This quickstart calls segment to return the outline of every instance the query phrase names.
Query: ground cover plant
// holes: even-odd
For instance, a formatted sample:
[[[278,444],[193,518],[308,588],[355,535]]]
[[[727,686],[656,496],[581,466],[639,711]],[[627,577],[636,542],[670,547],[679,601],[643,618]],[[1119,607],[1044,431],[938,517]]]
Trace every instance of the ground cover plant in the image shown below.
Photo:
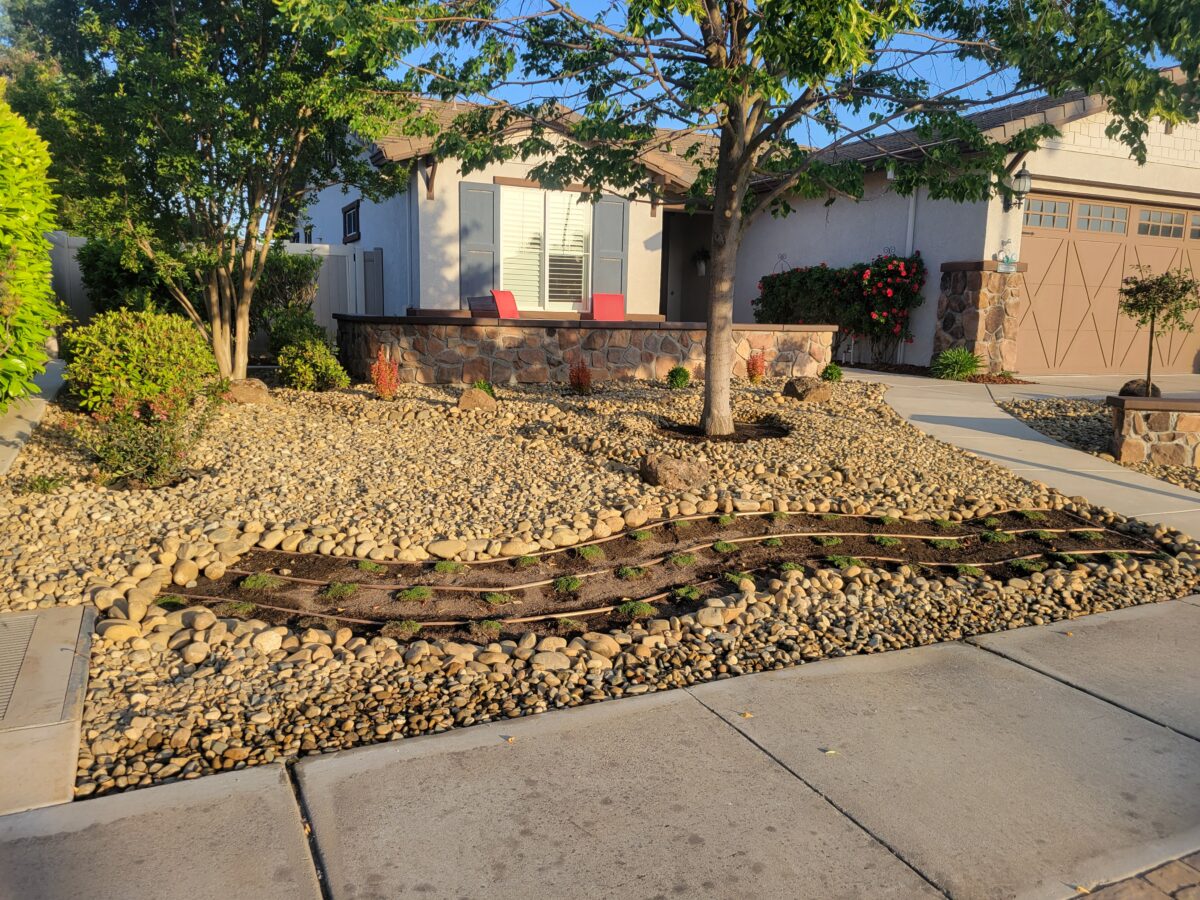
[[[933,359],[930,366],[930,373],[935,377],[940,379],[961,381],[966,380],[978,372],[982,365],[982,361],[976,354],[965,348],[959,347],[944,350],[938,353]]]

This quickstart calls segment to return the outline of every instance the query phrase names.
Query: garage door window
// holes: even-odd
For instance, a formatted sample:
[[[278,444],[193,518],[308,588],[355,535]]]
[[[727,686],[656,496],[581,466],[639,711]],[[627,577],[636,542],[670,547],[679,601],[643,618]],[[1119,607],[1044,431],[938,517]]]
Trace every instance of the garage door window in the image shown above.
[[[1200,214],[1192,214],[1191,221],[1190,238],[1193,240],[1200,240]]]
[[[1070,205],[1069,201],[1063,201],[1031,198],[1026,201],[1026,211],[1024,217],[1025,226],[1047,228],[1064,229],[1068,228]]]
[[[1119,206],[1104,205],[1085,203],[1077,203],[1077,211],[1076,226],[1077,230],[1107,233],[1125,234],[1127,228],[1128,208]]]
[[[1183,238],[1185,215],[1181,212],[1174,212],[1163,210],[1144,209],[1139,211],[1138,235],[1171,238]]]

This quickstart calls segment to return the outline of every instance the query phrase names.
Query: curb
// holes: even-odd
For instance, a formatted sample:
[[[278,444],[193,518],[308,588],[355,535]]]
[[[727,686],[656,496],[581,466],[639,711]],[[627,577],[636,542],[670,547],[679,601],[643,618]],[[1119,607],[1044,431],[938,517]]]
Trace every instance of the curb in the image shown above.
[[[43,417],[47,403],[54,399],[63,384],[64,363],[60,360],[52,360],[47,363],[45,371],[34,379],[40,390],[38,395],[15,401],[0,419],[0,476],[6,475],[22,449]]]

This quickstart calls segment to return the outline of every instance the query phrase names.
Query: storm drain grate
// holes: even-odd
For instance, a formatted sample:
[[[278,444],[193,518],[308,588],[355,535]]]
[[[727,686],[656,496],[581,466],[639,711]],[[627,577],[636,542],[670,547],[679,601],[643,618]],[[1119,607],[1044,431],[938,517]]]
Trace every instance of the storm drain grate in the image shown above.
[[[31,639],[37,619],[36,615],[8,617],[0,626],[0,721],[5,718]]]

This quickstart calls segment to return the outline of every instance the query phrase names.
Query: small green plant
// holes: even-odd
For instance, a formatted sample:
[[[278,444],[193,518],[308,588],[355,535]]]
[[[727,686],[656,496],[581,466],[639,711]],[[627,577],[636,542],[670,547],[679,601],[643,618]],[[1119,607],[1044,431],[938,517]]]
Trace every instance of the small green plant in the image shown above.
[[[691,380],[691,373],[687,368],[681,365],[673,366],[668,372],[666,379],[667,385],[670,389],[677,390],[682,389],[687,387]]]
[[[683,600],[694,601],[698,601],[702,595],[699,588],[691,585],[677,587],[673,592],[676,598]]]
[[[1073,535],[1080,540],[1093,543],[1102,541],[1104,537],[1103,532],[1092,530],[1082,530],[1073,532]]]
[[[711,547],[715,552],[724,554],[733,552],[737,550],[737,546],[735,544],[722,540],[718,540],[711,545]]]
[[[1018,510],[1016,514],[1026,519],[1027,521],[1036,522],[1044,521],[1046,519],[1046,515],[1042,512],[1038,510]]]
[[[820,374],[820,380],[828,382],[841,382],[843,379],[843,370],[836,362],[829,362],[822,370]]]
[[[242,589],[252,591],[261,591],[265,592],[277,589],[284,584],[284,580],[276,576],[266,573],[255,573],[244,577],[238,586]]]
[[[636,542],[643,542],[651,539],[652,535],[650,531],[644,530],[635,530],[628,534],[629,539]]]
[[[977,374],[982,365],[982,360],[975,354],[964,347],[957,347],[944,350],[936,355],[930,365],[930,373],[935,377],[941,379],[961,381]]]
[[[501,635],[503,629],[503,625],[499,620],[489,619],[474,622],[471,627],[472,636],[477,640],[484,641],[489,641],[494,640]]]
[[[877,535],[872,537],[872,542],[882,547],[896,547],[902,545],[902,540],[894,537],[882,535]]]
[[[622,565],[617,568],[615,572],[616,577],[623,580],[636,580],[642,578],[646,573],[645,568],[634,566]]]
[[[1074,564],[1088,561],[1088,556],[1068,553],[1053,553],[1050,557],[1058,562],[1065,564]]]
[[[984,531],[981,535],[981,540],[987,543],[1004,544],[1014,542],[1014,535],[1006,532],[992,531]]]
[[[337,360],[326,341],[318,339],[310,339],[285,347],[278,355],[279,377],[284,386],[301,391],[323,391],[346,388],[349,384],[349,377]]]
[[[576,554],[579,558],[589,562],[593,562],[601,560],[605,558],[605,552],[601,547],[593,545],[580,547],[576,550]]]
[[[357,568],[361,571],[374,574],[379,574],[386,571],[387,567],[379,563],[366,559],[358,561]]]
[[[670,557],[668,561],[671,565],[680,568],[688,567],[694,565],[696,561],[695,555],[691,554],[677,554]]]
[[[984,574],[983,570],[978,567],[970,565],[958,565],[954,567],[959,576],[981,576]]]
[[[819,518],[823,521],[837,521],[842,519],[844,517],[840,514],[836,513],[822,513]]]
[[[463,571],[466,567],[460,563],[450,560],[441,560],[434,564],[434,572],[441,574],[454,574]]]
[[[785,521],[788,517],[787,513],[779,511],[773,511],[768,516],[769,521],[776,524]]]
[[[575,576],[565,575],[554,580],[552,587],[556,592],[562,594],[569,594],[574,593],[579,590],[583,583],[582,579]]]
[[[633,601],[632,600],[621,604],[616,611],[623,616],[631,620],[650,617],[654,614],[655,608],[649,603],[642,601]]]
[[[1045,543],[1050,543],[1054,542],[1056,535],[1052,532],[1042,530],[1026,531],[1023,536],[1032,539]]]
[[[832,547],[840,545],[842,542],[842,538],[837,536],[829,535],[817,535],[812,539],[818,544],[825,547]]]
[[[942,530],[949,530],[956,527],[956,523],[950,520],[938,518],[936,518],[931,521],[936,527]]]
[[[1001,524],[1001,520],[995,516],[988,516],[982,520],[982,525],[987,528],[992,529],[998,528]]]
[[[693,521],[684,519],[685,520],[678,520],[672,523],[672,527],[677,531],[685,531],[693,528],[695,523]]]
[[[804,571],[804,567],[803,564],[789,561],[782,564],[780,567],[781,572],[800,571]]]
[[[953,550],[958,549],[962,546],[957,539],[949,538],[935,538],[928,541],[930,545],[937,549],[944,550]]]
[[[884,526],[893,526],[898,524],[900,520],[895,517],[884,515],[878,517],[877,521]]]
[[[68,480],[65,476],[57,475],[53,476],[45,475],[35,475],[22,482],[18,492],[22,494],[52,494],[66,484]]]
[[[731,514],[723,514],[716,518],[716,522],[719,526],[726,527],[732,525],[735,521],[735,517]]]
[[[331,582],[321,590],[320,595],[323,599],[333,601],[348,599],[356,593],[358,585],[350,582]]]
[[[852,556],[836,555],[830,555],[825,558],[828,563],[839,569],[846,569],[852,566],[865,566],[862,561]]]
[[[499,592],[486,592],[482,594],[482,601],[491,607],[499,607],[508,605],[514,602],[515,598],[510,594]]]
[[[254,603],[246,601],[227,601],[218,605],[214,609],[214,613],[220,617],[246,617],[250,616],[258,609]]]
[[[187,604],[183,598],[173,594],[166,594],[157,598],[155,602],[157,606],[169,611],[185,608]]]
[[[560,629],[567,631],[583,631],[587,630],[587,626],[585,622],[581,620],[569,617],[559,617],[556,621]]]
[[[482,391],[494,399],[496,398],[495,390],[493,384],[489,381],[480,379],[473,382],[472,387]]]
[[[1127,560],[1130,558],[1130,554],[1119,551],[1110,551],[1105,554],[1107,559],[1112,562],[1122,562]]]
[[[751,575],[747,572],[735,571],[723,573],[722,578],[728,583],[736,587],[744,580],[748,579],[753,580]]]
[[[763,547],[774,549],[780,548],[783,546],[783,542],[780,538],[774,537],[769,537],[760,542]]]
[[[1009,564],[1011,568],[1023,573],[1028,574],[1044,571],[1047,567],[1047,563],[1039,559],[1019,559],[1013,561]]]
[[[514,560],[515,567],[519,569],[524,569],[538,565],[540,561],[540,557],[529,555],[524,555]]]
[[[384,625],[380,632],[382,636],[402,641],[409,640],[415,636],[421,629],[421,624],[414,620],[406,619],[404,620],[391,620]]]
[[[428,586],[420,585],[415,585],[400,591],[395,594],[395,600],[402,602],[424,602],[428,600],[432,597],[432,591]]]

